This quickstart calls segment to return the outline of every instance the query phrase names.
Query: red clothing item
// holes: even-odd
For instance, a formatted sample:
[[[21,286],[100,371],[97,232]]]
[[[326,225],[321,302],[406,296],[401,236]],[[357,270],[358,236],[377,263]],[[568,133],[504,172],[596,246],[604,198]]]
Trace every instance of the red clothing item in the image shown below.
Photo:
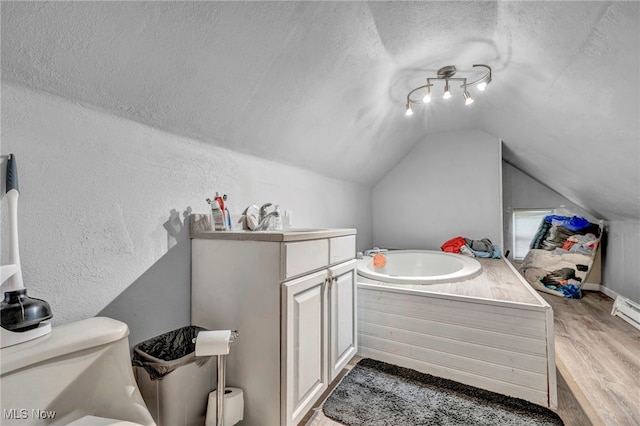
[[[464,238],[460,236],[453,238],[444,243],[441,247],[441,250],[445,252],[456,253],[460,253],[460,248],[466,244],[466,242]]]

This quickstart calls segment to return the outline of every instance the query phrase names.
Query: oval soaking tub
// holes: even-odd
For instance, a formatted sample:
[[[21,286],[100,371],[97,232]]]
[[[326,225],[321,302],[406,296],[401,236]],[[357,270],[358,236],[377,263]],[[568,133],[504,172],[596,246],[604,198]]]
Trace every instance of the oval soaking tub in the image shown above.
[[[374,267],[372,256],[358,261],[358,274],[371,279],[384,282],[402,284],[428,284],[458,281],[470,278],[480,273],[482,268],[480,263],[473,258],[457,254],[453,254],[432,250],[395,250],[382,253],[386,258],[386,265],[381,268]]]

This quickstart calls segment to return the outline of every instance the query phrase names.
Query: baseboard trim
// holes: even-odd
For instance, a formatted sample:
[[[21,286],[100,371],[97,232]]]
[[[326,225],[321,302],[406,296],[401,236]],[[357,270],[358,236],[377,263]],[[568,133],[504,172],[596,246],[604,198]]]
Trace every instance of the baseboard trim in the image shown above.
[[[618,293],[614,291],[602,284],[585,282],[581,285],[581,290],[592,291],[598,291],[606,295],[614,300],[618,297]]]
[[[596,283],[592,283],[586,282],[587,283],[583,283],[581,287],[581,290],[594,291],[602,291],[601,288],[602,287],[601,285]]]
[[[603,293],[609,297],[614,300],[618,297],[618,293],[614,291],[603,285],[599,285],[599,291]]]

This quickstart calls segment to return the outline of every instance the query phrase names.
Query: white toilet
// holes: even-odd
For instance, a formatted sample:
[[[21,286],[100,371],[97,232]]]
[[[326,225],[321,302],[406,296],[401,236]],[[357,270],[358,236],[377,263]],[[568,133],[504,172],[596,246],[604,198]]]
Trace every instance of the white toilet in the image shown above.
[[[0,349],[0,385],[1,399],[0,424],[5,425],[120,425],[135,425],[156,426],[136,385],[131,364],[128,340],[129,330],[126,324],[109,318],[96,317],[52,328],[51,334],[20,344]]]

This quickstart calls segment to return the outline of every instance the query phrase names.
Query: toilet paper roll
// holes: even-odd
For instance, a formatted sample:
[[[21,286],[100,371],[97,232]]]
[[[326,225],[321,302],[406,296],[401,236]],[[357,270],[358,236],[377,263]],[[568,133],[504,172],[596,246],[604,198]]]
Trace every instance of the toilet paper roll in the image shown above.
[[[195,354],[197,356],[228,355],[229,351],[229,347],[231,334],[231,330],[217,330],[213,331],[200,331],[196,337]]]
[[[244,402],[244,397],[242,389],[231,387],[225,388],[223,414],[224,426],[232,426],[243,420]],[[217,394],[217,390],[209,394],[206,418],[205,423],[206,426],[216,426],[217,405],[216,400]]]

